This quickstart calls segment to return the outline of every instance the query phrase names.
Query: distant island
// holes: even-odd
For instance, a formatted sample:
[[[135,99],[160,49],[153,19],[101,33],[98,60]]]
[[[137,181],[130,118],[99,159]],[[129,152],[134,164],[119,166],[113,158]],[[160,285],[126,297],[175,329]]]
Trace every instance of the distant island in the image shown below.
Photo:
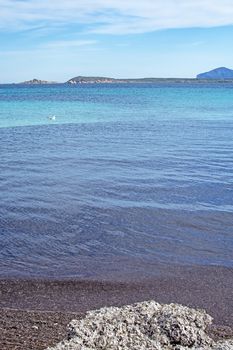
[[[204,73],[198,74],[196,78],[199,79],[211,79],[218,80],[233,79],[233,70],[230,69],[225,67],[220,67],[215,69],[214,69],[210,71]]]
[[[50,84],[54,84],[58,83],[54,81],[50,81],[35,79],[34,77],[34,79],[27,81],[25,81],[18,84],[34,85]]]
[[[121,78],[99,77],[94,77],[78,76],[68,80],[66,83],[69,84],[93,84],[124,83],[157,83],[176,82],[174,83],[191,82],[196,81],[196,79],[192,79],[174,78]]]
[[[216,78],[214,81],[214,78],[210,79],[211,78],[200,78],[202,79],[196,78],[130,78],[126,79],[124,78],[116,79],[118,78],[102,77],[94,77],[79,76],[72,78],[67,81],[66,84],[76,85],[77,84],[111,84],[118,83],[116,84],[126,83],[130,84],[131,83],[135,84],[138,83],[147,83],[166,84],[170,83],[179,84],[185,83],[190,84],[197,84],[222,82],[230,82],[230,78],[229,77],[227,81],[220,78]],[[232,81],[233,81],[233,76],[231,77]]]
[[[80,84],[87,83],[91,84],[96,83],[112,83],[121,81],[122,80],[106,77],[92,77],[79,76],[72,78],[66,82],[69,84]]]
[[[82,84],[107,84],[136,83],[148,83],[165,84],[169,83],[180,84],[184,83],[189,84],[217,83],[233,83],[233,70],[229,69],[225,67],[220,67],[207,72],[198,74],[195,78],[117,78],[97,76],[77,76],[72,78],[67,81],[62,83],[58,83],[53,81],[42,80],[38,79],[34,79],[19,83],[19,84],[32,85],[58,84],[67,84],[71,85]]]

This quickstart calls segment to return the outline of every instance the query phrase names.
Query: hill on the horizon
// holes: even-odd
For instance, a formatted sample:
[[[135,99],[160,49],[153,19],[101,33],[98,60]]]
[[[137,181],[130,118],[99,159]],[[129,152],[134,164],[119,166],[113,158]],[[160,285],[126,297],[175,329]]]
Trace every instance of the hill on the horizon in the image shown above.
[[[198,74],[196,78],[199,79],[233,79],[233,70],[229,69],[225,67],[220,67],[215,69],[214,69],[210,71],[199,74]]]
[[[86,84],[99,83],[150,83],[169,83],[169,82],[173,83],[192,82],[196,81],[196,79],[192,78],[152,78],[154,77],[146,78],[113,78],[109,77],[93,76],[92,77],[88,76],[78,76],[68,80],[66,83],[71,84],[83,84],[88,83]]]

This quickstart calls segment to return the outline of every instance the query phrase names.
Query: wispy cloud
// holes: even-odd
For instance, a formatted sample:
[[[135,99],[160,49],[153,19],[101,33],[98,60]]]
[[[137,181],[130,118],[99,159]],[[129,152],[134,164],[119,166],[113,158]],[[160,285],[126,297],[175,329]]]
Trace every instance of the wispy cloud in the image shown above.
[[[233,24],[233,0],[137,0],[49,0],[0,0],[0,30],[5,31],[13,31],[29,29],[40,25],[45,26],[49,29],[59,25],[65,26],[74,25],[84,26],[84,31],[105,34],[113,34],[140,33],[149,32],[161,29],[175,28],[206,27],[229,25]]]
[[[95,46],[98,42],[94,40],[62,40],[60,41],[53,41],[38,45],[36,45],[33,47],[27,49],[9,50],[0,50],[0,55],[3,56],[10,56],[14,57],[16,55],[26,56],[33,55],[31,56],[38,55],[45,55],[54,52],[61,54],[63,51],[63,47],[66,53],[67,49],[68,48],[72,48],[71,53],[76,53],[75,48],[82,48],[82,50],[89,51],[93,51],[100,50],[100,48]]]
[[[95,40],[62,40],[58,41],[55,41],[47,43],[42,45],[41,48],[50,49],[64,48],[73,47],[73,48],[76,47],[90,46],[95,44],[98,42]]]

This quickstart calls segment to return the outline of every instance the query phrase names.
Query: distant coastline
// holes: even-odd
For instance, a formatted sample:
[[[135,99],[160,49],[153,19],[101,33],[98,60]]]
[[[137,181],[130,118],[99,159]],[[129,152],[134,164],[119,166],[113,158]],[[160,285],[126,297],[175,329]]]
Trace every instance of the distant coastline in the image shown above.
[[[191,84],[195,83],[200,84],[207,83],[212,82],[210,83],[229,82],[233,82],[233,78],[231,79],[226,80],[220,79],[212,80],[214,79],[208,79],[186,78],[138,78],[120,79],[105,77],[90,77],[81,76],[70,79],[65,83],[67,84],[75,85],[78,84],[115,84],[113,83],[122,84],[130,84],[143,83],[148,84],[152,83],[163,84],[171,83],[180,84],[184,83]]]
[[[17,85],[51,85],[55,84],[57,85],[66,84],[70,85],[89,84],[148,84],[193,84],[202,85],[208,83],[214,84],[219,83],[226,84],[233,83],[233,79],[213,79],[181,78],[141,78],[119,79],[115,78],[97,77],[88,77],[82,76],[84,77],[73,78],[65,82],[61,82],[49,81],[45,80],[33,79],[28,81],[17,83],[11,83]]]
[[[225,67],[219,67],[207,72],[201,73],[196,76],[196,78],[155,78],[151,77],[147,78],[117,78],[98,76],[77,76],[72,78],[65,82],[61,82],[42,80],[36,78],[22,82],[16,84],[23,85],[41,85],[64,84],[74,85],[81,84],[132,84],[141,83],[150,84],[148,83],[164,84],[171,83],[180,84],[184,83],[189,84],[194,84],[217,83],[233,83],[233,70],[229,69]]]

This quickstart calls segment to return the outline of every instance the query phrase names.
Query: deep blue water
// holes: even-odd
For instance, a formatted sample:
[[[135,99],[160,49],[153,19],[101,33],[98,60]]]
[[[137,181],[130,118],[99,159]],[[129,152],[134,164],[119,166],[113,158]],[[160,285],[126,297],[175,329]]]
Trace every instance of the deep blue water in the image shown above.
[[[233,267],[233,85],[229,84],[197,86],[183,85],[141,85],[21,86],[0,85],[0,276],[57,276],[98,277],[108,273],[113,276],[126,273],[151,274],[156,268],[156,264],[169,265],[217,265]],[[56,115],[56,120],[47,119],[52,115]]]

